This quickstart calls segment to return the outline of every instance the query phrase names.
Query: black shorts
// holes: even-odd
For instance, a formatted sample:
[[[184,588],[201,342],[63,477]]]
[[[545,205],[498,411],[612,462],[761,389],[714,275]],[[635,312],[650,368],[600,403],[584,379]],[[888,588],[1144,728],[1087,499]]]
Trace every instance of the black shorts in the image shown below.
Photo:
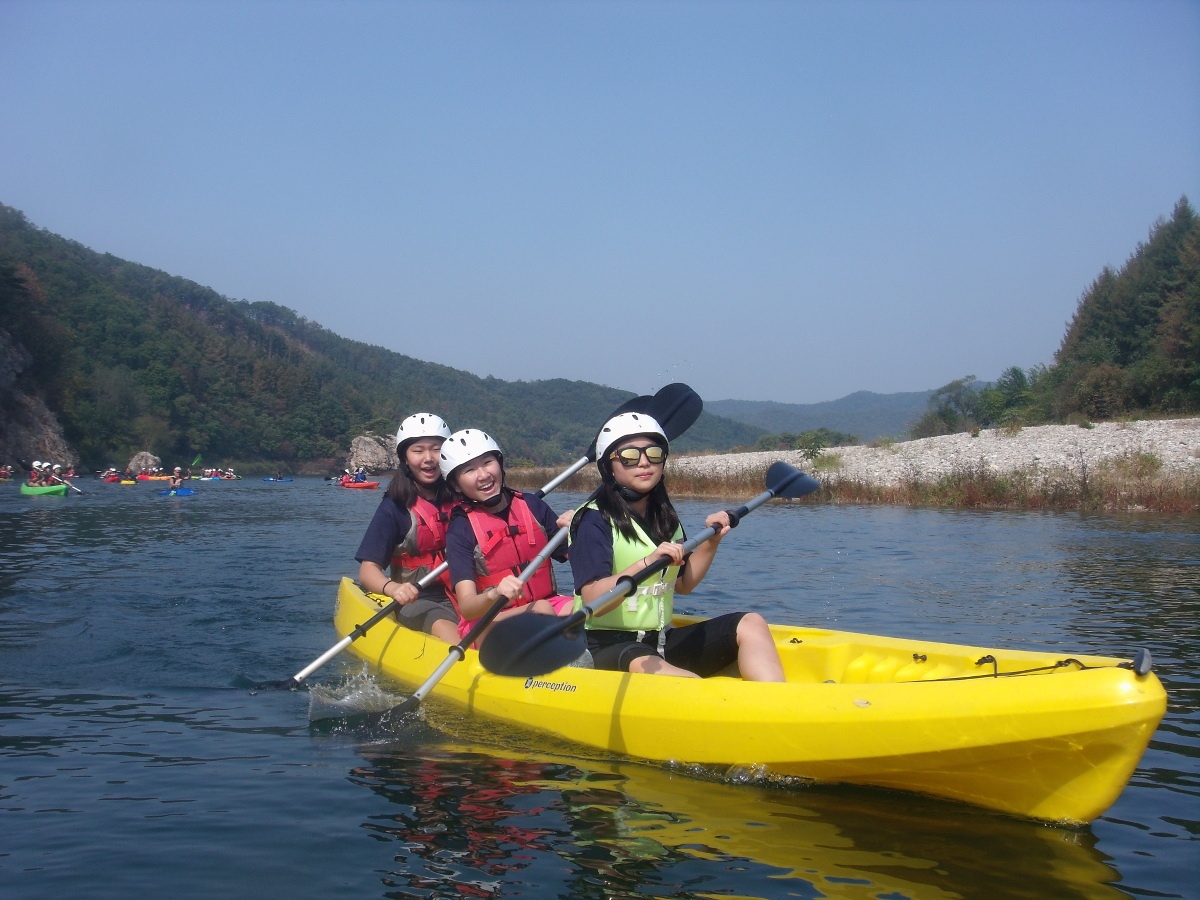
[[[432,627],[439,620],[449,621],[457,628],[459,618],[450,600],[443,595],[439,598],[432,598],[421,594],[413,602],[400,607],[396,615],[399,623],[412,630],[432,634]]]
[[[668,663],[695,673],[702,677],[710,677],[737,661],[737,628],[745,612],[735,612],[672,629],[667,632],[663,656]],[[596,669],[628,671],[631,663],[641,657],[658,655],[658,631],[647,632],[639,642],[636,632],[597,629],[587,631],[588,646]]]

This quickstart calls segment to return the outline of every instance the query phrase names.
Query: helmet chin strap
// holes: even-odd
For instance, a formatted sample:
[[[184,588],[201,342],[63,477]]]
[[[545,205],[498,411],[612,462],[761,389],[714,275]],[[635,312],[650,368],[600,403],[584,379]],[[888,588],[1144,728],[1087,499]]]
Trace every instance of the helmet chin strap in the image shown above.
[[[504,487],[502,487],[500,491],[494,496],[481,502],[481,505],[490,509],[499,505],[504,500]]]
[[[645,497],[646,495],[630,487],[623,485],[616,485],[616,491],[622,498],[628,502],[635,502]]]

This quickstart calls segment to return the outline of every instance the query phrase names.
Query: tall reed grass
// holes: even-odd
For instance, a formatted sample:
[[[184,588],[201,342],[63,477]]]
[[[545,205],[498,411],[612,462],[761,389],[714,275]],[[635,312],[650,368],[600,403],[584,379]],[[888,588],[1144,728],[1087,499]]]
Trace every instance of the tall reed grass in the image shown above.
[[[1164,472],[1160,461],[1152,453],[1136,453],[1092,467],[1081,457],[1073,467],[1044,471],[1034,467],[1011,472],[994,472],[982,464],[964,465],[937,479],[925,479],[913,474],[896,483],[883,485],[841,475],[835,470],[825,472],[819,464],[810,470],[821,482],[821,489],[795,503],[882,504],[922,507],[1045,510],[1103,512],[1141,511],[1188,516],[1200,515],[1200,473]],[[667,479],[672,496],[680,497],[745,500],[763,492],[766,465],[720,474],[679,473],[668,462]],[[535,490],[560,474],[553,468],[510,469],[508,483],[521,490]],[[599,484],[595,467],[588,466],[558,489],[589,493]]]

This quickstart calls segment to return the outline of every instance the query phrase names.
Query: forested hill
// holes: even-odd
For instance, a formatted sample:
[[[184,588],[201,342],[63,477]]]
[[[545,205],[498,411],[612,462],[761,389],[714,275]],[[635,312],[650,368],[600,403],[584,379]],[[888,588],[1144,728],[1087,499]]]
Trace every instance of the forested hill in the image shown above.
[[[40,396],[62,424],[66,438],[90,465],[123,464],[136,450],[148,450],[168,461],[190,461],[198,454],[213,463],[262,461],[294,467],[344,456],[352,437],[365,431],[392,433],[401,417],[424,408],[441,414],[455,427],[476,426],[495,433],[511,460],[550,464],[576,460],[591,441],[601,421],[631,393],[580,381],[509,382],[476,376],[341,337],[273,303],[233,301],[193,282],[89,249],[30,224],[21,212],[0,204],[0,329],[8,330],[18,360],[23,347],[33,359],[10,382],[12,389]],[[682,449],[724,449],[755,442],[762,430],[707,414],[676,444]]]
[[[1049,400],[1059,414],[1079,411],[1100,419],[1135,411],[1176,413],[1200,411],[1200,220],[1185,197],[1178,202],[1169,220],[1160,220],[1119,273],[1106,268],[1081,299],[1056,356]]]

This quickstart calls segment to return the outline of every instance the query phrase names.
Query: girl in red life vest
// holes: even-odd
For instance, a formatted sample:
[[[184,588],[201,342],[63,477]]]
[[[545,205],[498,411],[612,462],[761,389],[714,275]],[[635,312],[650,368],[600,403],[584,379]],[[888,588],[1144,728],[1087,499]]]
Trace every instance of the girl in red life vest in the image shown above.
[[[559,518],[541,498],[504,487],[503,454],[494,440],[481,430],[470,429],[453,433],[442,447],[441,469],[450,487],[464,500],[453,512],[447,535],[447,558],[454,595],[460,618],[458,634],[465,637],[475,622],[503,596],[509,605],[496,616],[497,620],[528,612],[565,615],[571,613],[573,598],[558,594],[552,569],[547,561],[524,584],[517,577],[548,543],[548,538],[559,529]],[[559,552],[554,557],[565,561],[565,553]],[[474,644],[480,646],[488,630]]]
[[[446,572],[426,588],[418,588],[416,583],[444,561],[446,530],[454,500],[440,472],[440,449],[451,431],[442,418],[430,413],[415,413],[401,423],[395,438],[399,466],[379,505],[355,556],[360,564],[358,582],[368,591],[385,595],[401,604],[396,618],[408,628],[430,634],[450,644],[458,642],[458,615],[449,596],[449,580]]]

